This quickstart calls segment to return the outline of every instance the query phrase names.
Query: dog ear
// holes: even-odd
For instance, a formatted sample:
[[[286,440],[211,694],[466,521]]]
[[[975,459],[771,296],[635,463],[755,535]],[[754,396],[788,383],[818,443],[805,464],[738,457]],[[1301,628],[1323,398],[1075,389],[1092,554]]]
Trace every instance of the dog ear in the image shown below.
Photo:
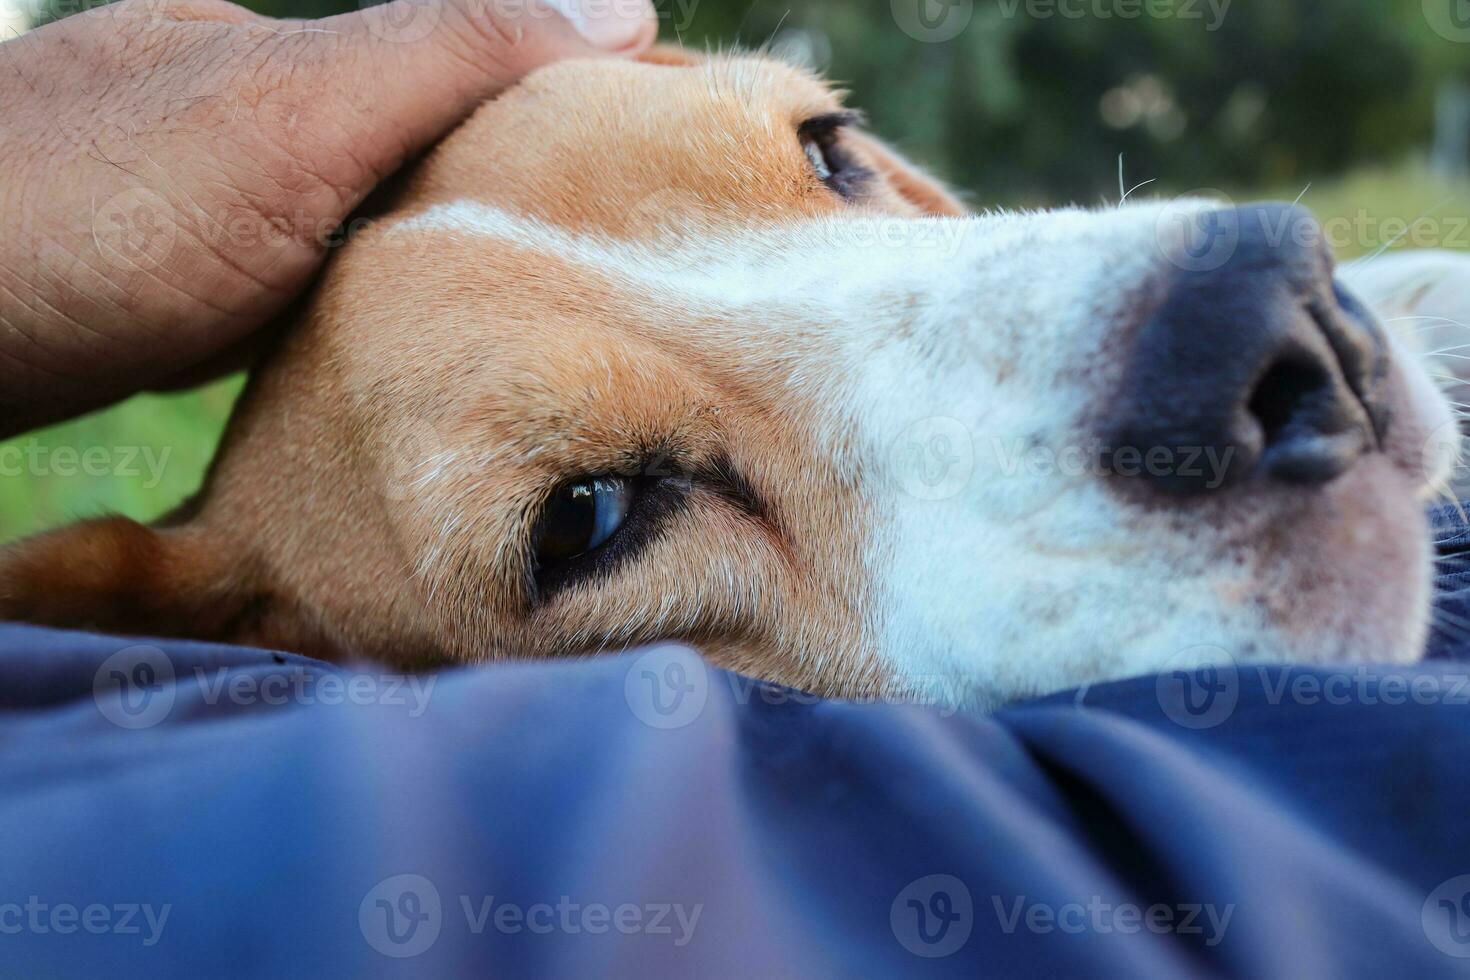
[[[0,619],[59,627],[151,635],[223,638],[246,609],[249,595],[240,570],[221,543],[210,540],[205,532],[191,527],[151,528],[121,517],[109,517],[84,522],[30,538],[0,550]]]
[[[1423,250],[1392,253],[1344,264],[1337,275],[1386,325],[1402,344],[1433,361],[1437,370],[1461,380],[1462,384],[1470,383],[1470,361],[1464,360],[1462,346],[1470,342],[1470,254],[1445,251]]]
[[[885,143],[868,133],[852,129],[845,137],[866,160],[871,168],[880,174],[903,202],[924,215],[955,217],[965,216],[970,212],[942,182],[925,172]]]
[[[1470,254],[1446,251],[1419,250],[1392,253],[1345,263],[1337,275],[1382,318],[1410,315],[1445,318],[1470,323]]]

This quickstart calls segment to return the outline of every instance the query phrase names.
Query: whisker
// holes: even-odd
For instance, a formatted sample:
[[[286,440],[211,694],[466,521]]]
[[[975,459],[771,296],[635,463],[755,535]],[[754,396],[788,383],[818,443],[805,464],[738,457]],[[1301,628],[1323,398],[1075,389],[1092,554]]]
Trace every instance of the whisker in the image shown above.
[[[1457,326],[1470,328],[1464,322],[1448,317],[1437,315],[1408,315],[1385,319],[1383,322],[1388,323],[1411,321],[1432,321],[1436,323],[1445,323]]]
[[[1470,515],[1466,511],[1463,503],[1453,491],[1450,480],[1446,480],[1441,486],[1435,488],[1436,500],[1431,502],[1453,507],[1459,518],[1461,524],[1470,524]],[[1436,556],[1435,560],[1451,557],[1455,556]],[[1455,471],[1459,470],[1461,466],[1457,465]]]
[[[771,31],[766,40],[757,49],[758,53],[765,55],[769,55],[774,48],[774,44],[779,33],[786,20],[792,12],[790,8],[782,15],[775,28]],[[756,5],[753,3],[751,9]],[[750,12],[748,9],[746,17]]]
[[[1435,612],[1437,616],[1447,623],[1465,628],[1470,630],[1470,621],[1465,618],[1442,607],[1435,607]]]
[[[1451,613],[1441,607],[1437,607],[1436,612],[1442,621],[1446,624],[1460,628],[1466,631],[1466,635],[1470,635],[1470,621]]]
[[[1470,623],[1450,612],[1441,606],[1435,606],[1434,615],[1431,621],[1434,624],[1448,627],[1452,626],[1470,631]]]
[[[1373,254],[1365,259],[1359,259],[1349,263],[1350,267],[1356,268],[1370,265],[1406,237],[1418,224],[1422,220],[1437,210],[1454,201],[1456,197],[1453,196],[1434,205],[1425,211],[1408,224],[1402,232],[1386,243]]]
[[[1120,153],[1118,159],[1118,177],[1120,196],[1118,207],[1122,208],[1132,194],[1144,187],[1155,182],[1156,178],[1144,181],[1131,188],[1127,188],[1124,171],[1124,154]]]
[[[1470,635],[1470,629],[1464,628],[1454,628],[1449,624],[1438,622],[1431,619],[1429,626],[1431,633],[1437,632],[1444,640],[1453,645],[1460,646]]]

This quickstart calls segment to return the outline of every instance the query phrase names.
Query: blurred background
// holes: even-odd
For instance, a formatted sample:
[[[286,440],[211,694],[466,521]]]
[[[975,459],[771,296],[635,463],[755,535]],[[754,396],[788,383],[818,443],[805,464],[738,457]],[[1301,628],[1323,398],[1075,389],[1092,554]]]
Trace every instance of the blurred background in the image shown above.
[[[694,48],[758,47],[818,69],[847,87],[875,130],[961,188],[975,207],[1116,203],[1121,183],[1141,195],[1219,194],[1239,201],[1265,197],[1300,199],[1325,219],[1329,240],[1344,258],[1372,255],[1385,248],[1470,248],[1470,0],[805,0],[799,7],[770,0],[658,0],[664,39]],[[0,443],[0,541],[108,510],[147,520],[176,505],[196,488],[242,380],[235,377],[186,395],[144,396],[84,419]],[[84,0],[0,0],[0,38],[90,4]],[[356,7],[340,0],[246,0],[246,5],[270,15],[318,16]]]

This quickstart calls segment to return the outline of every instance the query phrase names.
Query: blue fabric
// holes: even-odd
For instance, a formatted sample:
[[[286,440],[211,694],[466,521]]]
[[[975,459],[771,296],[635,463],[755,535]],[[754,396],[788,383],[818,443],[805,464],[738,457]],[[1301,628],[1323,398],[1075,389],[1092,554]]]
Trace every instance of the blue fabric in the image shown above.
[[[822,703],[710,669],[672,648],[590,661],[455,671],[407,682],[270,652],[0,626],[0,977],[903,976],[1442,976],[1470,974],[1470,866],[1470,690],[1449,629],[1436,631],[1438,660],[1414,669],[1265,669],[1147,677],[1045,699],[984,717],[913,706]],[[1470,535],[1448,511],[1440,520],[1443,622],[1470,621]]]

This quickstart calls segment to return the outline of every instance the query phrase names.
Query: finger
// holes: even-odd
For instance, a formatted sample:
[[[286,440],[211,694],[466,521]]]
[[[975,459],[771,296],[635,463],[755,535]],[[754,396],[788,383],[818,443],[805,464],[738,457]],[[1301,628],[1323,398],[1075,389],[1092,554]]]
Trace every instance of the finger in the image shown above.
[[[650,47],[658,26],[650,0],[396,0],[309,24],[313,28],[332,32],[337,57],[324,60],[317,90],[335,93],[359,110],[357,116],[337,116],[349,126],[348,139],[363,138],[358,156],[384,173],[395,168],[404,156],[418,152],[474,110],[478,105],[539,66],[564,58],[635,54]]]

